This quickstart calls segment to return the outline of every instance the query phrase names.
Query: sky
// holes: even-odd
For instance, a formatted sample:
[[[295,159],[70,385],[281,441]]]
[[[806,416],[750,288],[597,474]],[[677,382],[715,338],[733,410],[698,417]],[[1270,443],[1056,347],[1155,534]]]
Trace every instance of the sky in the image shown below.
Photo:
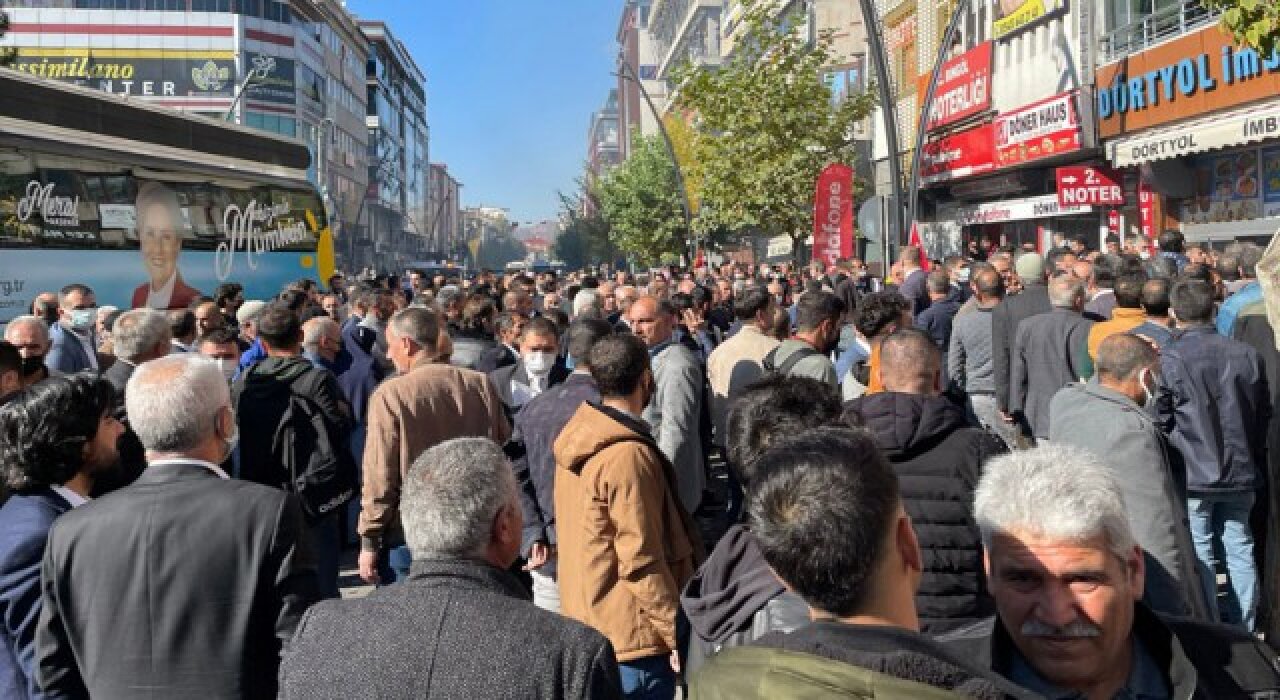
[[[556,218],[560,206],[557,191],[572,192],[585,163],[590,115],[603,106],[616,80],[612,75],[617,50],[615,36],[623,1],[611,0],[350,0],[347,7],[360,18],[381,19],[406,47],[427,76],[430,161],[447,164],[452,175],[462,182],[462,205],[510,208],[513,221],[524,223]]]

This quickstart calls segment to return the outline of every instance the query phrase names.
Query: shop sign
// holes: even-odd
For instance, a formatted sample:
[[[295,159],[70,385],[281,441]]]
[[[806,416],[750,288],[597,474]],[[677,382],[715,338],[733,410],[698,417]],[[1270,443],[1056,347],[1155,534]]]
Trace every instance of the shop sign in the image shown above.
[[[991,74],[993,43],[988,41],[946,62],[940,71],[927,129],[931,131],[991,109]]]
[[[835,264],[840,258],[853,256],[853,169],[846,165],[834,163],[825,168],[817,180],[815,195],[814,224],[812,258],[816,261],[821,260],[829,266]]]
[[[17,202],[15,214],[19,222],[27,223],[33,215],[38,213],[46,226],[65,227],[80,227],[79,209],[80,201],[79,196],[69,197],[54,194],[55,183],[43,183],[37,180],[32,180],[27,185],[25,195]]]
[[[996,4],[993,37],[999,39],[1016,33],[1028,28],[1043,19],[1063,11],[1064,0],[999,0]]]
[[[1108,212],[1108,232],[1112,234],[1118,234],[1121,226],[1121,216],[1119,210],[1114,209]]]
[[[112,54],[109,58],[94,58],[91,49],[72,49],[84,54],[49,57],[26,53],[19,47],[11,68],[32,75],[96,88],[117,95],[152,97],[231,96],[236,80],[235,58],[232,52],[205,52],[174,50],[171,56],[156,58],[141,54],[153,52],[141,49],[138,56]]]
[[[1239,47],[1215,24],[1204,29],[1129,57],[1098,70],[1095,76],[1099,137],[1104,138],[1232,108],[1280,94],[1280,47],[1265,56],[1255,49]]]
[[[1178,128],[1160,130],[1152,135],[1114,140],[1106,145],[1109,160],[1119,168],[1151,161],[1185,156],[1211,150],[1265,140],[1280,138],[1280,102],[1268,107],[1233,117],[1226,116]]]
[[[1084,205],[1060,205],[1056,195],[1045,195],[1035,197],[977,204],[958,207],[948,213],[960,226],[1038,219],[1089,213],[1094,208]]]
[[[1078,116],[1075,106],[1075,93],[1064,93],[999,117],[995,120],[996,158],[997,164],[1003,168],[1080,150],[1080,132]]]
[[[920,166],[921,183],[928,184],[947,181],[958,178],[983,174],[994,170],[994,130],[990,123],[967,130],[926,143],[921,151]]]
[[[1124,197],[1119,177],[1112,171],[1092,166],[1067,166],[1056,168],[1056,181],[1058,202],[1062,205],[1124,205]]]
[[[1153,189],[1144,179],[1139,185],[1138,194],[1141,235],[1149,241],[1154,240],[1155,236],[1155,195]]]
[[[293,105],[296,101],[296,68],[293,60],[246,52],[245,57],[246,70],[261,70],[266,73],[265,77],[253,79],[245,97],[254,101],[285,105]]]

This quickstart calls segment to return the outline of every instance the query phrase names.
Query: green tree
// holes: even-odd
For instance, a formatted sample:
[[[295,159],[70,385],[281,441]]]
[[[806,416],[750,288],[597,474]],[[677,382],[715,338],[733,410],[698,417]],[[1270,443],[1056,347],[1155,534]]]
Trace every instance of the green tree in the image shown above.
[[[562,261],[571,269],[582,269],[593,264],[616,260],[617,250],[609,239],[610,227],[599,211],[598,203],[594,202],[587,179],[580,179],[581,193],[576,195],[559,194],[561,202],[563,227],[553,246],[552,252],[555,259]]]
[[[854,128],[875,107],[871,93],[850,96],[836,105],[822,77],[823,69],[836,63],[833,33],[822,33],[812,42],[793,29],[803,21],[803,15],[780,13],[778,0],[757,0],[746,10],[733,54],[716,71],[684,66],[676,72],[678,106],[695,115],[694,124],[700,135],[694,142],[701,176],[701,206],[696,227],[703,233],[719,230],[742,232],[751,230],[769,236],[788,235],[797,243],[811,232],[815,182],[823,169],[834,162],[852,165],[855,157]]]
[[[516,239],[507,231],[488,236],[482,241],[479,247],[477,266],[486,269],[501,270],[510,262],[523,260],[527,252],[523,243]]]
[[[1222,10],[1222,27],[1233,36],[1239,45],[1256,49],[1264,56],[1271,56],[1275,51],[1280,50],[1280,4],[1275,0],[1205,0],[1205,4],[1209,9]]]
[[[609,236],[614,245],[643,266],[678,258],[685,250],[688,233],[684,216],[682,196],[677,184],[672,160],[660,136],[645,137],[637,134],[633,138],[633,150],[628,160],[613,169],[599,181],[596,192],[603,217],[611,230]]]

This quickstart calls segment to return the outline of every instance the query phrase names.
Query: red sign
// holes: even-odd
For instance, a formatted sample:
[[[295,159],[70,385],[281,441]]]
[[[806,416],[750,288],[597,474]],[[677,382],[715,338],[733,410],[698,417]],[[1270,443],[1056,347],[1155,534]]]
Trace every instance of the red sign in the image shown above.
[[[1119,234],[1121,222],[1120,219],[1120,211],[1112,209],[1108,214],[1108,231],[1112,234]]]
[[[920,178],[922,183],[929,184],[986,173],[995,169],[994,154],[994,132],[991,123],[980,126],[926,143],[921,152]]]
[[[819,177],[816,186],[814,214],[813,260],[822,262],[828,266],[835,265],[840,258],[853,256],[853,171],[851,167],[837,163],[827,166]]]
[[[995,121],[996,161],[1001,166],[1012,166],[1079,150],[1081,146],[1080,126],[1075,103],[1076,96],[1073,92],[1059,95],[998,117]]]
[[[1056,168],[1057,192],[1059,204],[1064,206],[1073,205],[1123,205],[1125,200],[1119,176],[1110,170],[1092,166],[1069,166]]]
[[[1139,183],[1138,189],[1139,215],[1142,236],[1149,240],[1149,246],[1153,243],[1156,236],[1155,230],[1154,191],[1144,178]]]
[[[934,99],[931,107],[927,130],[931,131],[991,109],[991,88],[992,42],[988,41],[945,63],[940,72]]]

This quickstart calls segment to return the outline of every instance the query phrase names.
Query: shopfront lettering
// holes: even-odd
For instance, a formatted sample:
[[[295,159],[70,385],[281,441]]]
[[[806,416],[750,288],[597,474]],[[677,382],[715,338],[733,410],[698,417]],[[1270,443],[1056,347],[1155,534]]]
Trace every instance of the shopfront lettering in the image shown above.
[[[301,221],[288,224],[276,220],[290,213],[288,204],[264,205],[252,199],[243,209],[237,205],[228,206],[224,212],[224,224],[227,240],[217,246],[215,258],[215,272],[220,280],[227,280],[232,273],[236,251],[243,251],[247,265],[252,271],[257,269],[257,255],[282,249],[309,240],[309,235],[306,223]]]
[[[1280,119],[1274,116],[1245,120],[1243,127],[1243,136],[1248,139],[1265,138],[1280,135]]]
[[[1263,77],[1270,73],[1280,72],[1280,49],[1275,50],[1265,59],[1256,49],[1222,46],[1220,58],[1216,61],[1207,53],[1187,57],[1137,76],[1116,75],[1110,85],[1100,86],[1097,95],[1098,115],[1100,119],[1151,109],[1218,89],[1221,84],[1233,85]]]
[[[1199,148],[1195,133],[1187,133],[1175,137],[1156,139],[1132,146],[1131,162],[1141,162],[1163,158],[1194,151]]]
[[[55,183],[44,184],[38,181],[30,181],[27,186],[24,197],[19,200],[16,209],[17,219],[25,224],[35,212],[39,212],[46,225],[56,226],[75,227],[81,225],[78,213],[80,197],[54,196]]]

